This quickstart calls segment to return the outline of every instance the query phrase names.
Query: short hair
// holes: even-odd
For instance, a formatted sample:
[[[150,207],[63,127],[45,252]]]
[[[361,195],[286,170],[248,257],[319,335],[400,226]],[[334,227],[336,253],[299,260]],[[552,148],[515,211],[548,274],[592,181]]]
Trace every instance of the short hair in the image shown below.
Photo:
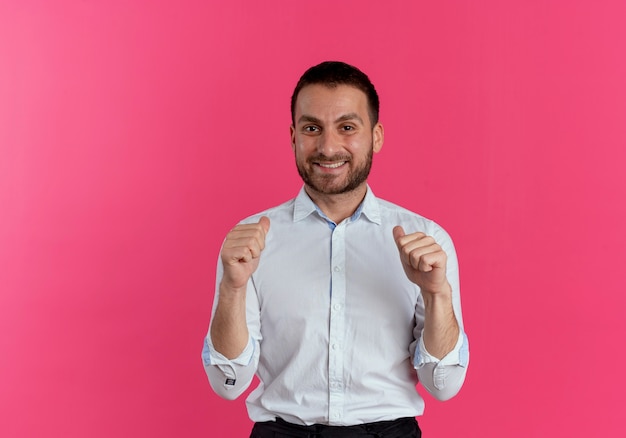
[[[346,63],[338,61],[325,61],[308,69],[300,78],[295,88],[291,98],[291,110],[292,122],[295,126],[295,107],[297,98],[299,93],[304,86],[319,84],[332,88],[342,85],[348,85],[356,88],[364,92],[368,101],[368,111],[372,127],[378,123],[379,113],[379,98],[374,86],[366,74],[355,67]]]

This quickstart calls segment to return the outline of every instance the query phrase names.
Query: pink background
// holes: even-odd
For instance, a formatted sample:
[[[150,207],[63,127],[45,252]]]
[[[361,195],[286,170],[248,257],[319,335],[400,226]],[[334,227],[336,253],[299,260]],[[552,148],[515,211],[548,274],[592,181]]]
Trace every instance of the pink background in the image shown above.
[[[289,144],[289,97],[299,75],[310,65],[331,58],[356,64],[371,76],[381,95],[386,144],[375,160],[371,184],[376,194],[438,220],[455,238],[461,262],[464,317],[473,352],[466,385],[456,398],[443,404],[429,398],[421,426],[428,437],[540,437],[625,436],[626,257],[626,4],[622,1],[315,1],[8,1],[0,1],[0,437],[244,437],[251,427],[242,399],[227,403],[212,393],[201,366],[200,353],[211,306],[215,264],[223,235],[241,218],[295,196],[300,185]]]

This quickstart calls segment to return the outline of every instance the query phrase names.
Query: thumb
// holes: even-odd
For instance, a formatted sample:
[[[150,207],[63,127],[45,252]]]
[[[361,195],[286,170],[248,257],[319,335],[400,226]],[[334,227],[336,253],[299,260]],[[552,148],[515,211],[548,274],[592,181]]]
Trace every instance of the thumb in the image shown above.
[[[402,226],[395,226],[393,229],[393,233],[394,239],[398,244],[398,239],[399,239],[405,235],[404,228],[403,230]]]
[[[270,220],[267,216],[263,216],[259,219],[258,223],[261,225],[265,232],[265,234],[267,234],[269,230],[270,226]]]

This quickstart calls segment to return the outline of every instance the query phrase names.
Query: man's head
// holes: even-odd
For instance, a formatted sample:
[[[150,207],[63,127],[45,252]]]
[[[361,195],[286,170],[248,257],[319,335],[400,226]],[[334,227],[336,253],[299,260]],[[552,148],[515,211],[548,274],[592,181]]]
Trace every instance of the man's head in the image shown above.
[[[297,168],[311,196],[313,192],[320,195],[340,195],[346,193],[364,193],[367,179],[372,165],[372,156],[382,148],[384,135],[382,126],[378,121],[378,96],[367,76],[352,66],[338,62],[326,62],[308,70],[299,81],[292,98],[292,112],[291,141],[295,156]]]
[[[378,123],[379,113],[379,98],[374,86],[369,79],[367,75],[355,67],[345,63],[337,61],[326,61],[310,68],[302,75],[295,88],[291,98],[291,109],[292,123],[295,123],[295,108],[297,99],[300,92],[305,86],[319,84],[333,89],[339,85],[346,85],[351,86],[360,90],[366,95],[368,102],[368,111],[372,128]]]

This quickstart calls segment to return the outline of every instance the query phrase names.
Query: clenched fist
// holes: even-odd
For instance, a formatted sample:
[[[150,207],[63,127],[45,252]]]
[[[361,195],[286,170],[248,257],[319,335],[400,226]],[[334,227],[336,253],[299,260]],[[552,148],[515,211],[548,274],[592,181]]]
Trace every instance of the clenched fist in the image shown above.
[[[437,294],[440,293],[448,293],[450,290],[446,275],[447,255],[432,237],[420,232],[413,233],[407,235],[401,226],[396,226],[393,230],[393,236],[399,251],[402,264],[405,272],[410,281],[419,286],[423,293]]]
[[[240,224],[233,228],[228,234],[223,245],[221,253],[221,258],[224,269],[224,274],[222,280],[222,284],[230,288],[237,289],[245,288],[250,277],[256,269],[258,265],[260,256],[265,246],[265,239],[270,227],[270,221],[268,217],[262,216],[258,223],[248,224]]]

